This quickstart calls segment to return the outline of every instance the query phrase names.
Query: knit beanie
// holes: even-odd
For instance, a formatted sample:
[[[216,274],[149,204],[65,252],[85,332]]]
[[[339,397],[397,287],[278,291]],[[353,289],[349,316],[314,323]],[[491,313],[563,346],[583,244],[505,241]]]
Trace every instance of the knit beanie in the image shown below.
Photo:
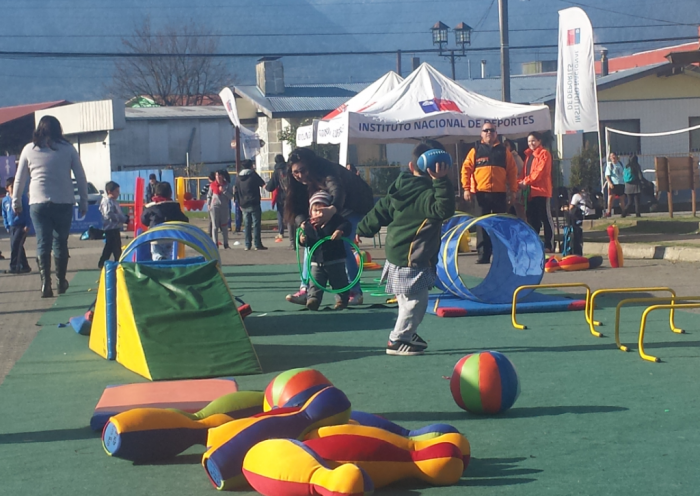
[[[326,206],[330,206],[332,199],[330,194],[322,190],[320,190],[312,195],[309,201],[309,210],[311,213],[311,207],[315,204],[320,203]]]

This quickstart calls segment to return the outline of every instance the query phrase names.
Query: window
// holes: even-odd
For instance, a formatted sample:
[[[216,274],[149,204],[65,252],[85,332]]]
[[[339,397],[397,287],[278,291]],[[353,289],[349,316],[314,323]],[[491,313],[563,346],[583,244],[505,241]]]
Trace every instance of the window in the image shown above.
[[[689,132],[689,144],[691,152],[700,152],[700,129],[697,129]],[[689,127],[700,126],[700,117],[689,117]]]
[[[609,137],[610,143],[610,150],[622,156],[641,153],[641,140],[639,136],[628,136],[615,133],[611,133]],[[602,148],[605,148],[605,132],[608,127],[615,129],[629,132],[640,133],[640,120],[636,119],[630,119],[628,120],[616,120],[600,121],[601,137]],[[596,133],[584,133],[584,144],[598,147],[598,137]]]

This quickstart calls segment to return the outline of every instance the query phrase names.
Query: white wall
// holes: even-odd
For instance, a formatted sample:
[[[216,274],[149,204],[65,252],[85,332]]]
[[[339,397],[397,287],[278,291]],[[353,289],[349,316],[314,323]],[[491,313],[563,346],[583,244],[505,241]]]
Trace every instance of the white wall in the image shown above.
[[[700,99],[695,98],[689,99],[675,99],[640,101],[626,101],[600,102],[599,111],[601,120],[628,119],[640,119],[640,133],[651,133],[678,130],[689,127],[689,117],[700,117]],[[689,132],[674,135],[661,137],[641,137],[641,145],[640,164],[643,169],[654,169],[654,156],[689,154]],[[601,138],[605,141],[605,135]]]
[[[178,166],[184,166],[186,162],[186,154],[193,127],[195,131],[189,158],[190,162],[213,164],[221,166],[233,164],[235,160],[235,152],[230,147],[232,132],[227,116],[220,119],[127,119],[125,130],[114,132],[114,143],[112,149],[112,165],[115,171],[119,167],[124,168]]]
[[[626,101],[603,101],[599,103],[599,119],[603,121],[633,119],[640,120],[640,133],[651,133],[676,130],[689,127],[689,117],[700,117],[700,99],[696,98],[675,99]],[[661,137],[641,137],[641,145],[640,164],[643,169],[654,169],[654,156],[673,155],[685,154],[689,153],[689,133],[682,133],[677,135]],[[578,134],[561,136],[562,164],[565,184],[568,185],[570,166],[570,158],[579,152],[583,145],[583,134]],[[605,150],[605,136],[602,136],[602,146]],[[653,179],[654,174],[646,174],[647,179]]]
[[[111,179],[110,156],[110,146],[108,132],[96,132],[70,136],[71,141],[78,152],[88,181],[92,183],[99,190],[104,190],[105,184]]]

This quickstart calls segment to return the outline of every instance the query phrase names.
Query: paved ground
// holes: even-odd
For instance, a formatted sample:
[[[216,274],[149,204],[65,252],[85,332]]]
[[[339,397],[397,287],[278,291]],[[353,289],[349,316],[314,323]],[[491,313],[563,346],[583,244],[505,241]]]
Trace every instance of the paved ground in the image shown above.
[[[39,298],[39,275],[35,272],[19,276],[0,274],[0,383],[29,345],[39,329],[35,324],[43,312],[52,305],[53,300]],[[545,274],[544,282],[585,282],[595,289],[603,287],[624,287],[658,285],[673,287],[680,294],[698,294],[697,276],[698,264],[660,260],[628,260],[624,269],[602,268],[598,270],[585,272]],[[244,251],[242,244],[221,252],[224,265],[287,264],[295,262],[295,252],[289,249],[287,241],[274,243],[274,233],[263,233],[263,243],[270,248],[266,251]],[[70,239],[71,259],[69,266],[69,279],[76,271],[95,268],[103,244],[99,241],[81,241],[73,235]],[[488,266],[475,266],[473,254],[460,257],[460,270],[471,275],[482,276],[486,274]],[[30,237],[26,246],[32,267],[37,270],[34,262],[35,238]],[[371,249],[372,242],[366,239],[365,246],[374,258],[383,258],[383,249]],[[0,240],[0,251],[9,258],[9,239],[4,235]],[[1,260],[0,271],[6,270],[9,264],[7,260]],[[231,244],[236,240],[243,241],[242,236],[233,234]],[[196,224],[204,228],[204,222],[197,220]]]

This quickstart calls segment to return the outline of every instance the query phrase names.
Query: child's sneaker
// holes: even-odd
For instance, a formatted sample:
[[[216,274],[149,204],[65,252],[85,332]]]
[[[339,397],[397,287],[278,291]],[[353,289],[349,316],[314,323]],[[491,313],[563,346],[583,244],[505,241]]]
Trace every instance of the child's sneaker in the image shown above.
[[[341,300],[337,300],[334,306],[334,310],[342,310],[347,308],[348,304],[348,302],[345,302]]]
[[[319,299],[313,298],[308,298],[306,301],[306,308],[312,311],[317,311],[319,308],[321,303]]]
[[[304,288],[293,294],[288,294],[285,298],[288,302],[300,305],[306,305],[307,297],[306,289]]]
[[[428,348],[428,343],[424,340],[417,334],[414,334],[410,340],[410,344],[416,347],[420,348],[424,350]]]
[[[409,342],[397,341],[393,341],[389,340],[387,346],[386,350],[386,354],[390,355],[401,356],[413,356],[420,355],[424,354],[424,349],[416,345]]]

